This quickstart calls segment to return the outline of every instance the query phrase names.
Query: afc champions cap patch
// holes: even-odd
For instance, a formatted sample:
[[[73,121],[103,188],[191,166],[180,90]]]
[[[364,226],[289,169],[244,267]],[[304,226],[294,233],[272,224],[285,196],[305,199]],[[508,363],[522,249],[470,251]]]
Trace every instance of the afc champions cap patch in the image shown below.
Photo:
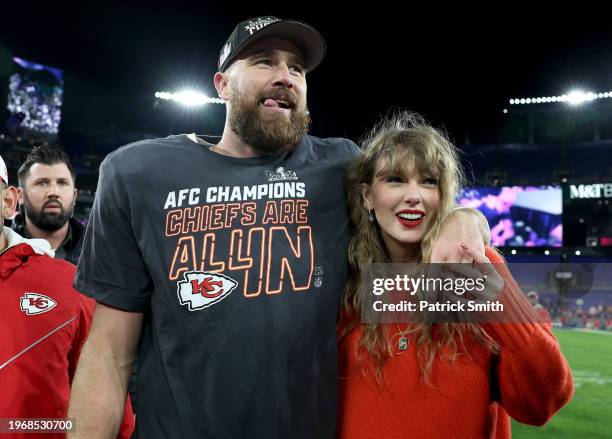
[[[218,71],[223,72],[249,47],[255,43],[264,39],[278,39],[287,41],[293,44],[300,50],[306,71],[311,71],[318,66],[324,57],[326,49],[325,41],[320,33],[310,25],[302,22],[291,20],[283,20],[273,16],[264,16],[247,20],[238,24],[222,48],[219,56]]]

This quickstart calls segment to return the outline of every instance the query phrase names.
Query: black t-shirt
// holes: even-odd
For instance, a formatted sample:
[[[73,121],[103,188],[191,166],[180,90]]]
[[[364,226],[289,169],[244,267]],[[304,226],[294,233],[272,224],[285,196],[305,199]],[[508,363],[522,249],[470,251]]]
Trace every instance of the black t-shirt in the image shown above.
[[[101,165],[99,183],[74,286],[102,303],[128,311],[143,312],[145,316],[138,355],[137,424],[142,438],[333,438],[335,433],[336,397],[336,317],[347,274],[346,251],[349,235],[343,179],[346,164],[359,152],[355,144],[345,139],[321,139],[306,135],[292,152],[241,159],[219,154],[183,135],[128,144],[108,156]]]

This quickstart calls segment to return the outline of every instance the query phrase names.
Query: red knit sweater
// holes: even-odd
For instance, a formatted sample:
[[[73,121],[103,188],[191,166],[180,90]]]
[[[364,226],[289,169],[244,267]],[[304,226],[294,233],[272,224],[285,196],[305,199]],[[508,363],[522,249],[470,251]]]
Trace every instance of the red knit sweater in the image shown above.
[[[428,384],[424,383],[417,358],[414,337],[409,337],[410,342],[407,350],[394,356],[385,363],[383,384],[378,384],[374,377],[374,366],[366,355],[362,355],[359,365],[354,355],[362,332],[359,326],[339,341],[339,392],[338,437],[347,439],[444,438],[511,438],[509,415],[520,422],[535,425],[544,425],[573,395],[573,382],[569,367],[559,348],[558,342],[545,324],[530,323],[497,323],[481,325],[500,346],[500,354],[496,356],[469,337],[464,337],[466,354],[458,356],[454,361],[438,356],[434,362]],[[505,285],[500,297],[505,312],[513,313],[520,321],[524,322],[534,311],[503,263],[503,259],[493,249],[486,249],[486,254],[505,280]],[[397,334],[397,326],[393,324],[388,327],[390,334]]]

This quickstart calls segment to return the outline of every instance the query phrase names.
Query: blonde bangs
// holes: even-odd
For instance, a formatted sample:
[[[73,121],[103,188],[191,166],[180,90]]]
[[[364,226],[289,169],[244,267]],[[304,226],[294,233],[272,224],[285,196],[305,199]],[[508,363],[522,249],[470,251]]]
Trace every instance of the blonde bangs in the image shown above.
[[[440,179],[442,172],[440,165],[441,158],[435,149],[430,144],[422,142],[416,142],[410,143],[407,142],[388,145],[382,153],[382,157],[386,162],[379,174],[407,176],[417,170],[420,176],[431,178]]]

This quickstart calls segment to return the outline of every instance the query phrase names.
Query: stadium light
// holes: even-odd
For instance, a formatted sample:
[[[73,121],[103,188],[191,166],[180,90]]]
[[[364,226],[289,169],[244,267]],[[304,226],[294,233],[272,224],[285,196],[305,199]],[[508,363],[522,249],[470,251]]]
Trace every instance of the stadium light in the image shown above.
[[[520,105],[528,105],[550,103],[563,102],[573,106],[579,105],[596,100],[612,98],[612,91],[608,92],[600,92],[596,93],[592,92],[585,92],[581,90],[573,90],[565,94],[558,96],[526,98],[515,98],[509,99],[508,103],[513,106]]]
[[[216,98],[212,98],[200,92],[193,90],[187,89],[175,93],[163,91],[155,93],[155,97],[162,100],[171,100],[187,107],[199,107],[210,103],[221,104],[225,103],[224,99]]]
[[[511,249],[511,254],[514,255],[516,255],[517,252],[514,248],[512,251]]]
[[[585,102],[595,100],[593,99],[598,99],[598,95],[591,92],[586,93],[580,90],[576,90],[567,94],[567,102],[571,105],[579,105]]]
[[[544,253],[544,254],[548,256],[550,253],[550,251],[549,250],[545,250]]]

